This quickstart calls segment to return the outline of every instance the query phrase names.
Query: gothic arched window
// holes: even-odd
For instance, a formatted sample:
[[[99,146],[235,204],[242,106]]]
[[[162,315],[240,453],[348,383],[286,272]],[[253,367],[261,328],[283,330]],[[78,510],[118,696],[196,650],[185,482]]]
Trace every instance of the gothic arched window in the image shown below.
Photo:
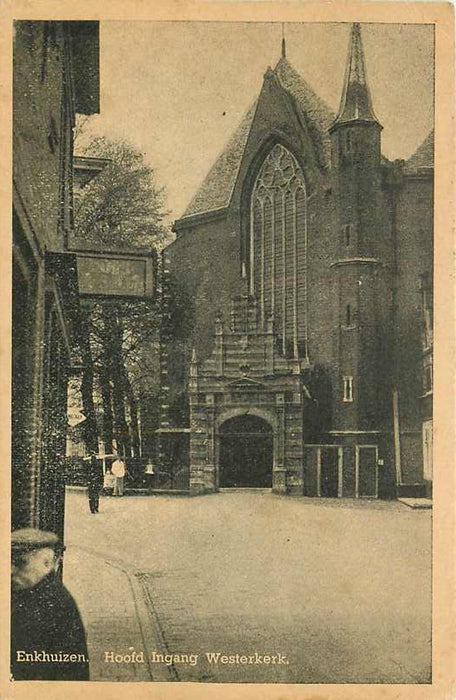
[[[307,284],[306,279],[307,259],[307,224],[305,179],[301,168],[293,154],[281,144],[276,144],[267,155],[259,172],[251,195],[250,214],[250,292],[257,297],[263,326],[270,313],[274,317],[276,330],[279,334],[283,354],[288,354],[291,346],[294,357],[307,356]]]

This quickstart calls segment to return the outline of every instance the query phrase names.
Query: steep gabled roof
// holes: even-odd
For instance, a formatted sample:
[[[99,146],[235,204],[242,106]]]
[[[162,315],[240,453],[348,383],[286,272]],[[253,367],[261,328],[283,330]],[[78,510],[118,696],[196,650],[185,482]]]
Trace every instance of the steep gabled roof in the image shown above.
[[[294,99],[299,111],[304,118],[321,165],[328,168],[331,161],[331,143],[329,133],[329,129],[334,119],[334,114],[329,108],[290,64],[286,58],[282,57],[276,66],[275,71],[281,85]]]
[[[254,119],[258,102],[258,98],[246,113],[239,126],[214,164],[184,213],[181,219],[224,208],[229,205],[236,182],[243,155]],[[299,118],[305,122],[316,151],[321,167],[330,166],[330,140],[328,130],[334,119],[333,113],[302,78],[292,67],[283,55],[273,71],[282,87],[291,97],[297,109]]]
[[[434,130],[432,130],[415,152],[405,163],[405,171],[410,173],[413,172],[417,172],[423,168],[434,168]]]
[[[231,137],[226,146],[213,165],[199,189],[193,197],[185,211],[182,218],[215,210],[226,207],[229,203],[236,179],[255,113],[257,103],[257,99],[246,113],[237,129]]]

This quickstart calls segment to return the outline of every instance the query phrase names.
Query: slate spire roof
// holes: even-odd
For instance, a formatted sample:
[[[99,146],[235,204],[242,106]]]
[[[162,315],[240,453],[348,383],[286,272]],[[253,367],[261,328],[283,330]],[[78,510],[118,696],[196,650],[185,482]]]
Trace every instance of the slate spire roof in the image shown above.
[[[244,152],[254,119],[258,102],[258,98],[248,110],[240,124],[215,162],[185,211],[181,219],[222,209],[229,205],[236,182]],[[272,72],[280,85],[291,98],[300,120],[305,123],[314,146],[318,160],[322,168],[328,168],[330,164],[331,146],[328,131],[334,120],[334,115],[331,111],[290,64],[283,54]]]
[[[373,109],[371,96],[367,79],[364,54],[361,36],[361,31],[359,23],[354,23],[351,30],[349,54],[346,70],[343,91],[339,111],[335,121],[333,127],[353,121],[362,120],[360,121],[379,123]]]

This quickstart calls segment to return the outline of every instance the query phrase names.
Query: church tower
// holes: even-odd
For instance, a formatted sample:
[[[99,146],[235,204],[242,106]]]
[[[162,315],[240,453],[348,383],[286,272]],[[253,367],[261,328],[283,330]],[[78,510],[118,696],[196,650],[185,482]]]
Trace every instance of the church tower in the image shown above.
[[[378,433],[382,403],[378,390],[384,327],[380,305],[387,305],[382,272],[384,259],[387,254],[384,226],[384,203],[381,185],[381,126],[374,112],[366,72],[365,61],[359,24],[352,24],[349,53],[339,112],[330,129],[332,154],[332,192],[336,203],[334,219],[335,255],[331,265],[333,273],[335,307],[334,349],[334,362],[338,375],[334,377],[334,433],[348,440],[364,436],[369,443],[371,435]]]

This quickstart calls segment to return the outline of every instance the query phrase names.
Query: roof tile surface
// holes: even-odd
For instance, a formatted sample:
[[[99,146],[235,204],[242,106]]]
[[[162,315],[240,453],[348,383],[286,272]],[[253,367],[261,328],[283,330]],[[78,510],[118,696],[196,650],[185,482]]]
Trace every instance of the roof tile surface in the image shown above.
[[[432,130],[415,152],[405,163],[405,172],[416,172],[422,168],[434,168],[434,130]]]
[[[224,149],[212,167],[182,216],[184,218],[220,209],[228,206],[233,192],[258,103],[258,98],[249,109]],[[330,139],[328,131],[335,117],[331,111],[290,64],[285,57],[281,57],[274,71],[281,86],[293,99],[299,113],[299,117],[304,121],[314,144],[320,165],[324,168],[330,164]]]

